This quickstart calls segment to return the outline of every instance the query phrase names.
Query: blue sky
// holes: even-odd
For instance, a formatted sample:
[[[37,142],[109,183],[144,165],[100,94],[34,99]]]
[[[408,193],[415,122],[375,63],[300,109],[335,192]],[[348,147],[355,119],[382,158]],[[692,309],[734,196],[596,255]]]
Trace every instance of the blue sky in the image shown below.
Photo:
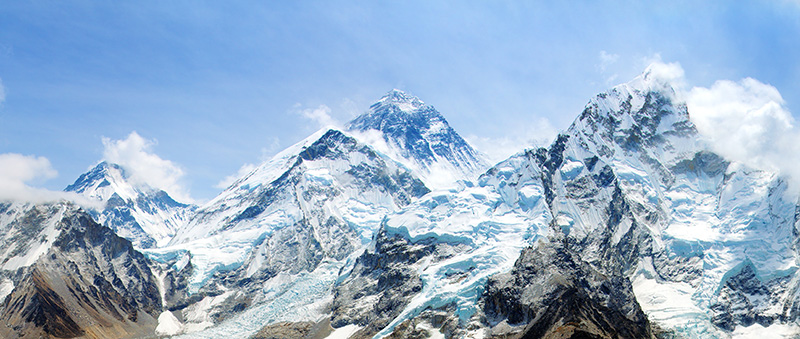
[[[215,185],[247,163],[257,163],[319,129],[319,123],[303,114],[322,107],[335,121],[348,121],[392,88],[402,89],[435,106],[463,136],[493,156],[548,139],[556,130],[566,129],[592,95],[637,76],[653,59],[680,63],[690,86],[710,86],[717,80],[751,77],[779,89],[788,111],[800,112],[800,1],[676,1],[544,2],[522,1],[239,2],[159,1],[113,2],[52,1],[14,2],[0,4],[0,77],[4,99],[0,107],[0,154],[15,153],[36,159],[47,158],[50,167],[32,178],[24,177],[26,185],[58,190],[72,182],[89,167],[109,155],[109,148],[124,140],[174,167],[187,195],[203,201],[221,191]],[[133,130],[141,139],[131,140]]]

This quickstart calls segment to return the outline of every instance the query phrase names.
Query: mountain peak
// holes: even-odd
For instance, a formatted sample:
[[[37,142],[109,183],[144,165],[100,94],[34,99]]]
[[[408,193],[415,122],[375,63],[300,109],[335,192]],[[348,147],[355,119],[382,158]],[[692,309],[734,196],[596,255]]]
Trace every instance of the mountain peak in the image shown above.
[[[370,143],[380,152],[388,155],[401,163],[421,177],[431,187],[443,187],[453,184],[460,179],[471,179],[487,168],[488,164],[481,154],[472,148],[448,123],[444,116],[431,105],[427,105],[418,98],[394,88],[372,105],[368,111],[352,120],[348,125],[347,131],[368,139],[375,139],[373,133],[377,132],[382,142]]]
[[[418,98],[403,91],[398,89],[393,89],[380,98],[376,103],[371,106],[371,109],[377,110],[382,107],[387,106],[393,107],[403,112],[409,113],[425,106],[424,102]]]
[[[83,193],[88,189],[98,186],[100,187],[109,185],[108,179],[114,177],[127,178],[128,176],[124,169],[119,165],[112,163],[102,161],[86,173],[84,173],[72,184],[66,187],[64,191],[79,193]]]
[[[643,93],[656,92],[676,102],[682,101],[679,95],[679,89],[683,86],[684,78],[684,71],[678,63],[671,63],[667,64],[660,62],[656,62],[651,64],[639,75],[627,83],[620,85],[614,88],[624,88],[630,92],[638,92]]]
[[[122,166],[114,163],[103,161],[82,175],[72,184],[66,187],[65,191],[80,194],[92,200],[100,201],[104,204],[102,209],[92,209],[88,211],[97,221],[114,230],[118,235],[133,242],[136,248],[146,248],[153,247],[168,240],[182,223],[185,215],[195,207],[177,202],[165,192],[141,183],[134,182]]]

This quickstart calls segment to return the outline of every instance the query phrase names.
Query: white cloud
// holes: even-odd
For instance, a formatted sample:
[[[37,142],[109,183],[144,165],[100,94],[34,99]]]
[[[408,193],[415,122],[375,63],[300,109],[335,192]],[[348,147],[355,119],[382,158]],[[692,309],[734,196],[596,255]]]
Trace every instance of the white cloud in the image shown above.
[[[619,54],[611,54],[602,49],[599,54],[600,63],[597,66],[598,70],[602,73],[606,71],[608,67],[612,65],[617,62],[619,58]]]
[[[790,112],[786,109],[784,100],[776,88],[751,78],[747,78],[737,82],[726,80],[717,81],[709,88],[695,87],[687,95],[687,105],[691,118],[700,133],[709,139],[714,150],[727,158],[755,168],[777,171],[792,178],[795,187],[800,179],[800,169],[797,165],[800,161],[800,133],[795,127],[795,122]]]
[[[182,185],[181,180],[185,172],[177,165],[171,161],[163,159],[151,151],[155,141],[145,139],[134,131],[124,140],[112,140],[108,138],[103,138],[104,150],[104,160],[121,166],[127,170],[135,183],[145,184],[165,191],[178,201],[189,202],[195,202],[190,196],[187,189]]]
[[[316,108],[312,109],[309,108],[300,110],[299,109],[299,113],[304,117],[308,119],[313,121],[318,124],[320,128],[324,128],[331,127],[338,128],[341,124],[335,119],[330,115],[331,109],[325,105],[321,105]],[[299,104],[294,107],[300,109]]]
[[[511,156],[525,149],[548,146],[554,139],[558,132],[548,119],[544,118],[540,118],[531,123],[517,128],[515,132],[510,133],[506,136],[497,138],[483,137],[472,134],[464,138],[474,147],[487,155],[490,161],[494,163],[504,160]]]
[[[644,72],[646,78],[665,84],[678,85],[682,87],[685,81],[685,74],[680,64],[676,62],[672,63],[665,63],[660,60],[659,56],[657,61],[651,62]]]
[[[48,159],[43,157],[28,156],[12,153],[0,154],[0,200],[13,200],[34,201],[38,202],[48,200],[48,191],[31,187],[27,185],[32,181],[46,180],[57,176],[57,172],[52,167]]]
[[[76,194],[33,187],[28,184],[37,184],[57,176],[57,172],[52,166],[49,160],[45,157],[29,156],[13,153],[0,154],[0,200],[39,203],[44,203],[65,200],[69,200],[84,206],[95,206],[97,202],[92,202],[85,198]]]

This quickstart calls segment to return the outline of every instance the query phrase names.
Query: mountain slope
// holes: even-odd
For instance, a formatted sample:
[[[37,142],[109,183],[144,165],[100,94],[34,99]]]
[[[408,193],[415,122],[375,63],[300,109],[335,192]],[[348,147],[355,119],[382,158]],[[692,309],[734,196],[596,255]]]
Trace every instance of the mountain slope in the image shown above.
[[[482,299],[489,323],[494,325],[491,333],[497,336],[527,338],[653,338],[648,320],[636,301],[630,281],[617,272],[610,275],[583,260],[572,248],[575,244],[563,238],[555,238],[539,242],[524,250],[510,272],[493,276],[488,280],[486,291]]]
[[[446,120],[433,106],[427,105],[417,98],[395,89],[389,92],[370,107],[369,111],[353,119],[348,125],[347,129],[381,152],[402,163],[421,178],[430,187],[435,188],[452,186],[456,180],[472,180],[489,167],[484,155],[473,148],[448,124]]]
[[[165,191],[152,188],[145,184],[132,182],[129,176],[121,166],[106,162],[101,162],[88,172],[83,174],[72,184],[67,187],[65,191],[78,193],[90,199],[100,201],[103,205],[102,209],[93,210],[89,211],[97,221],[111,228],[119,235],[133,242],[137,248],[151,248],[165,245],[171,238],[192,212],[195,207],[177,202],[168,195]]]
[[[430,191],[422,182],[402,167],[341,131],[328,130],[320,132],[279,154],[233,184],[219,196],[200,208],[186,226],[180,230],[167,247],[148,251],[152,257],[173,258],[183,255],[189,256],[193,271],[188,293],[220,301],[252,307],[273,299],[272,289],[284,282],[290,287],[303,283],[304,279],[318,279],[318,288],[329,291],[331,272],[333,278],[349,256],[367,244],[384,216]],[[186,308],[186,314],[210,313],[206,310],[198,310],[199,304]],[[229,306],[217,305],[214,314],[230,314]],[[210,324],[220,319],[202,317],[195,322]]]
[[[33,252],[19,252],[5,257],[6,264],[14,262],[19,263],[13,271],[2,271],[13,286],[0,305],[1,312],[0,333],[3,337],[37,338],[41,337],[126,338],[152,335],[162,306],[157,283],[146,258],[134,249],[130,242],[117,236],[109,229],[94,222],[88,214],[68,202],[42,205],[12,204],[5,208],[15,210],[13,221],[0,225],[2,235],[17,234],[21,231],[30,231],[38,233],[29,240],[29,247]],[[14,248],[20,248],[23,242],[16,242]],[[40,243],[35,239],[49,239]]]
[[[536,160],[535,152],[528,151],[516,155],[490,169],[481,177],[476,185],[453,191],[437,191],[430,193],[398,213],[390,216],[383,224],[383,230],[366,252],[359,257],[352,271],[346,274],[334,291],[332,322],[334,328],[357,327],[356,338],[391,335],[402,337],[406,335],[401,330],[413,323],[428,324],[427,332],[436,331],[431,321],[443,318],[460,325],[445,331],[456,337],[483,335],[478,301],[488,278],[492,275],[507,272],[512,268],[521,250],[539,237],[549,234],[549,225],[552,219],[543,192],[542,173]],[[411,285],[396,283],[404,281],[417,282]]]

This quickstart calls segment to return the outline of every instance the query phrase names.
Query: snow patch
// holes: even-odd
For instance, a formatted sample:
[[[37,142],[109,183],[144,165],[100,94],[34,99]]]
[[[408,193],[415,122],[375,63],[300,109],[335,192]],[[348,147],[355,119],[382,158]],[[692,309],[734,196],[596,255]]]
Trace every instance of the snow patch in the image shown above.
[[[175,335],[181,332],[184,327],[171,311],[164,311],[159,315],[158,320],[158,325],[155,330],[156,335]]]
[[[336,329],[325,338],[327,339],[347,339],[353,334],[362,328],[362,327],[354,324],[350,324]]]
[[[756,323],[748,327],[738,326],[731,335],[732,339],[763,338],[797,338],[798,333],[800,333],[800,326],[793,324],[785,324],[775,323],[767,327],[763,327],[761,324]]]
[[[566,159],[560,170],[562,180],[567,181],[575,179],[582,172],[585,167],[582,162],[577,161],[570,159]]]
[[[0,300],[2,300],[13,291],[14,287],[14,282],[9,279],[3,279],[0,283]]]

